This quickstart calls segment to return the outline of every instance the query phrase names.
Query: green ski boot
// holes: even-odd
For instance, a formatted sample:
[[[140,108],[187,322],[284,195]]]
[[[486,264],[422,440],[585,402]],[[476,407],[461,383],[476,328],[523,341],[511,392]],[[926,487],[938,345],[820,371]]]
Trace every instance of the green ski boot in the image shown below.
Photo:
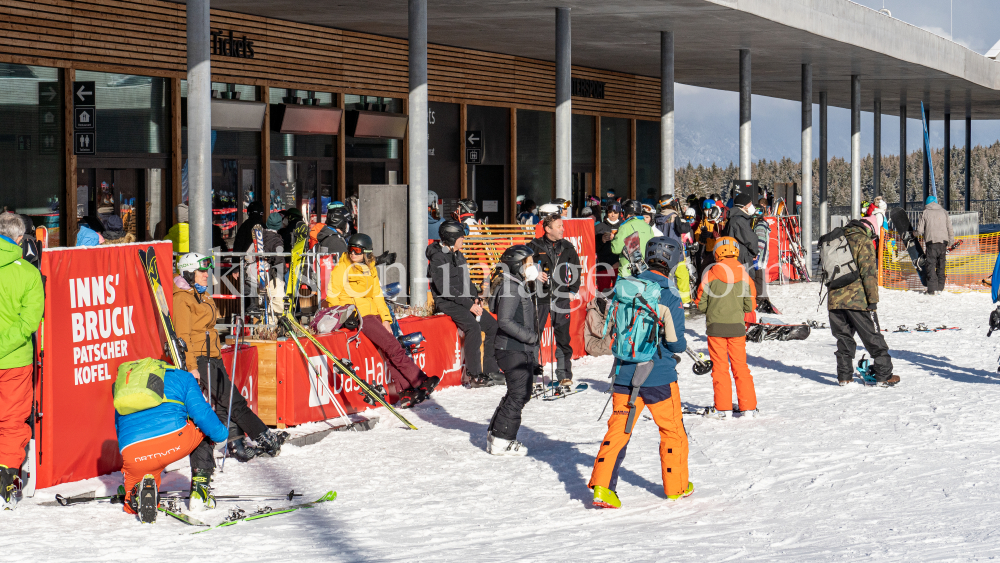
[[[687,487],[682,493],[675,495],[667,495],[668,499],[672,500],[676,500],[690,496],[694,491],[694,486],[692,482],[689,482]]]
[[[211,488],[211,477],[213,472],[210,470],[199,469],[194,471],[191,482],[189,505],[189,509],[193,510],[204,509],[214,509],[216,506],[216,501]]]
[[[601,508],[612,508],[617,509],[621,507],[621,503],[615,492],[602,486],[594,486],[594,495],[593,506]]]

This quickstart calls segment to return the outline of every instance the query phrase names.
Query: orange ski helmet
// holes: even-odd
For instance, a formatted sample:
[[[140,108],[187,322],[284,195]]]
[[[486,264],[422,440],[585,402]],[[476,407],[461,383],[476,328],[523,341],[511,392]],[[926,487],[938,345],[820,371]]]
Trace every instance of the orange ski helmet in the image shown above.
[[[714,249],[714,253],[717,260],[721,260],[727,258],[739,257],[739,246],[737,241],[734,237],[726,236],[717,239]]]

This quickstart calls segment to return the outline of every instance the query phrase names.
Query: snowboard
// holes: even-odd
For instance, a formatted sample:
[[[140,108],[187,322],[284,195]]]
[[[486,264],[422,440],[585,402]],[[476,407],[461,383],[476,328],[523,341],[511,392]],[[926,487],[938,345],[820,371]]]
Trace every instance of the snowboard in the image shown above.
[[[643,258],[640,238],[638,232],[633,232],[624,239],[624,246],[623,253],[628,261],[631,269],[633,276],[637,276],[648,269]]]
[[[926,287],[927,283],[926,274],[926,258],[923,247],[914,233],[912,226],[904,209],[897,207],[889,210],[889,217],[894,229],[901,237],[901,242],[909,255],[922,285]]]
[[[777,317],[771,317],[761,316],[756,323],[748,323],[747,328],[747,341],[758,343],[769,340],[785,341],[796,340],[806,340],[811,333],[811,327],[808,323],[798,324],[790,324]]]

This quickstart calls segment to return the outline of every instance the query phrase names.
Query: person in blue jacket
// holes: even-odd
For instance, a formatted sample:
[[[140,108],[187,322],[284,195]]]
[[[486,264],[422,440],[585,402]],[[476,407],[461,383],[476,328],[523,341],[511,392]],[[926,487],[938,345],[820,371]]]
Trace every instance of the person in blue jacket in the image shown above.
[[[167,369],[164,378],[164,402],[156,407],[126,415],[115,414],[115,427],[123,463],[122,469],[126,494],[124,506],[125,513],[135,514],[140,513],[137,498],[141,486],[149,486],[147,477],[154,479],[157,492],[159,490],[161,473],[169,464],[188,456],[206,437],[213,442],[223,442],[229,437],[227,429],[206,401],[196,379],[190,372],[174,369]],[[152,517],[155,521],[155,499],[152,505]],[[141,515],[142,521],[148,521],[147,516]],[[205,506],[214,505],[214,498]]]
[[[634,420],[638,420],[644,407],[648,407],[655,423],[659,426],[661,468],[664,492],[671,501],[688,496],[695,490],[688,474],[688,441],[682,418],[683,411],[678,389],[675,353],[686,351],[684,308],[677,289],[670,277],[671,272],[683,259],[683,251],[679,242],[668,237],[655,237],[647,242],[644,259],[650,268],[636,277],[643,280],[653,281],[660,286],[660,298],[657,311],[663,325],[660,335],[659,349],[652,359],[652,368],[646,380],[639,386],[634,405]],[[614,366],[616,374],[613,386],[613,411],[608,423],[608,429],[595,460],[593,472],[588,487],[594,490],[594,506],[605,508],[620,508],[621,504],[615,491],[619,472],[631,435],[631,429],[626,428],[630,410],[629,403],[633,389],[633,378],[640,363],[624,361],[616,358]]]

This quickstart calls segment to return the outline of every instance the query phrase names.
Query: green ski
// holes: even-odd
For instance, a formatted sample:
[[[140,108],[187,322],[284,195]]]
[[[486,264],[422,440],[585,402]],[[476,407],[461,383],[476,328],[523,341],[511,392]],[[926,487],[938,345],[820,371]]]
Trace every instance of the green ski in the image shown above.
[[[211,528],[193,533],[201,533],[213,529],[230,526],[243,522],[261,519],[282,514],[287,514],[305,508],[309,508],[321,503],[335,500],[337,496],[336,491],[329,491],[317,500],[305,503],[294,505],[278,510],[271,510],[270,507],[265,507],[254,513],[248,514],[239,509],[231,511],[230,517],[225,521]]]

